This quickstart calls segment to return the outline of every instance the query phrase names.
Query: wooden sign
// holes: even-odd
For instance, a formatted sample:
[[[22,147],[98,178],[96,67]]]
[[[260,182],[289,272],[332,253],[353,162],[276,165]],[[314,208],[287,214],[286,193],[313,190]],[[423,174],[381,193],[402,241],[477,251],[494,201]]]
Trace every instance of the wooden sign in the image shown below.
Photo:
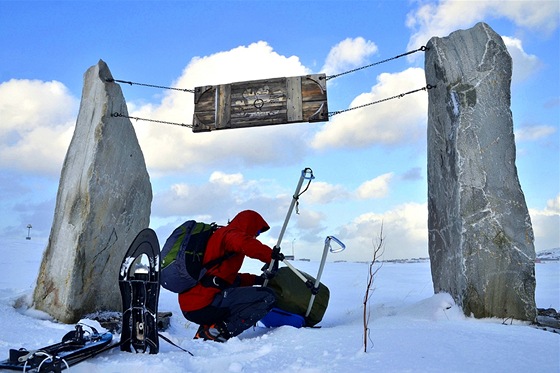
[[[200,132],[233,128],[239,128],[282,124],[302,122],[317,122],[328,121],[328,111],[325,73],[311,75],[250,81],[212,86],[195,87],[195,105],[193,119],[193,132]]]

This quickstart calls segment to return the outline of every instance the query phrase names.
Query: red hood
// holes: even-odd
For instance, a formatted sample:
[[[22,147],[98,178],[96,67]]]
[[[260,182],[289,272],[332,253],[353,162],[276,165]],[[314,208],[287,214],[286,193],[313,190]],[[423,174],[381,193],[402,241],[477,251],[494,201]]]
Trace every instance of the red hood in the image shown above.
[[[270,229],[270,227],[261,215],[255,211],[251,210],[244,210],[239,213],[233,218],[229,224],[229,226],[241,230],[246,233],[250,236],[256,236],[258,232],[262,233]]]

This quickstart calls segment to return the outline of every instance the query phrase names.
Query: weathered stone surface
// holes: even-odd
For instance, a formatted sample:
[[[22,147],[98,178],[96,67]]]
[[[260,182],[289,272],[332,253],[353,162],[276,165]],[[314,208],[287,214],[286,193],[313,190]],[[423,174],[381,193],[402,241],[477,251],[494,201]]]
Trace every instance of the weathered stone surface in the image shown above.
[[[151,186],[143,155],[130,119],[111,117],[112,112],[128,113],[126,104],[119,85],[105,81],[112,76],[104,61],[97,63],[85,73],[81,105],[73,137],[64,161],[57,198],[55,214],[47,248],[44,254],[34,294],[34,307],[45,311],[60,321],[70,323],[76,322],[82,315],[100,310],[120,310],[121,306],[118,278],[120,263],[129,245],[140,230],[148,226],[152,199]]]
[[[512,60],[501,38],[487,24],[479,23],[470,29],[457,31],[444,38],[432,38],[427,45],[425,68],[427,82],[438,87],[429,91],[428,136],[428,205],[429,251],[435,292],[449,292],[467,315],[478,317],[508,317],[532,321],[536,318],[533,232],[524,196],[519,183],[515,163],[515,149],[512,114],[510,110],[510,88],[512,69]]]

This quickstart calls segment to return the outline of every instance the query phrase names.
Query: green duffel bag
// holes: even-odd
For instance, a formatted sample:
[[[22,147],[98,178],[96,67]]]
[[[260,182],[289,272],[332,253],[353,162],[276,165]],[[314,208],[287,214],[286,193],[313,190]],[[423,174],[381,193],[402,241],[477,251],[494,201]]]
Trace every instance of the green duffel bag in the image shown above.
[[[288,267],[280,267],[273,278],[269,281],[267,286],[275,292],[277,299],[276,307],[284,311],[305,317],[312,293],[310,288]],[[330,291],[324,284],[320,283],[319,288],[314,300],[310,314],[305,319],[306,326],[313,326],[321,321],[328,306]],[[299,271],[314,285],[316,279],[304,272]]]

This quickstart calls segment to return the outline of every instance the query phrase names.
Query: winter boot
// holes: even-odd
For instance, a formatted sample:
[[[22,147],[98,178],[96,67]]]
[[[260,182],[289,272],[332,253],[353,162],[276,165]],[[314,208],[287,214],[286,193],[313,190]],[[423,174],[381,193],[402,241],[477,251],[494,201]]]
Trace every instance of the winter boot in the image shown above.
[[[224,323],[214,324],[209,326],[207,325],[200,325],[197,332],[193,338],[196,339],[211,340],[217,342],[226,342],[230,338],[230,334],[227,330]]]

